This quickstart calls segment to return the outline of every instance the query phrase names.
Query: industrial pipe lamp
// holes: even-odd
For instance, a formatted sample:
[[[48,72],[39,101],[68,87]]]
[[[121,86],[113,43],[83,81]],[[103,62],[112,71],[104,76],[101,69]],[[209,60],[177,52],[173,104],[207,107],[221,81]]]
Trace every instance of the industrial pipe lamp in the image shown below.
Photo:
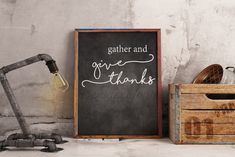
[[[58,68],[55,61],[54,61],[50,55],[44,54],[40,54],[33,57],[5,66],[0,69],[0,80],[7,97],[10,103],[14,113],[16,117],[22,131],[22,133],[16,133],[9,136],[8,136],[6,140],[0,141],[0,151],[5,149],[7,147],[33,147],[37,146],[46,148],[42,150],[45,150],[49,152],[55,152],[62,149],[57,148],[55,144],[59,144],[64,143],[61,136],[53,133],[48,135],[43,133],[39,134],[33,134],[30,132],[29,125],[27,124],[19,105],[17,102],[16,97],[15,97],[12,89],[7,79],[6,74],[6,73],[34,63],[37,62],[41,61],[45,61],[50,73],[54,74],[55,79],[56,77],[57,84],[60,83],[59,88],[65,87],[64,89],[68,87],[67,81],[62,78],[58,72]]]

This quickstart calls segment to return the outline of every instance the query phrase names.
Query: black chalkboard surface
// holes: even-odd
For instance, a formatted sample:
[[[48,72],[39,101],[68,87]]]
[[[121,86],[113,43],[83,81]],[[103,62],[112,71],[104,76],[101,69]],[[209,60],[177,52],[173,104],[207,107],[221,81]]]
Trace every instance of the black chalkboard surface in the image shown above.
[[[81,138],[156,138],[161,136],[162,132],[161,73],[161,69],[160,34],[160,29],[149,29],[139,30],[135,29],[121,30],[91,30],[77,29],[75,32],[75,70],[74,93],[74,122],[75,136]]]

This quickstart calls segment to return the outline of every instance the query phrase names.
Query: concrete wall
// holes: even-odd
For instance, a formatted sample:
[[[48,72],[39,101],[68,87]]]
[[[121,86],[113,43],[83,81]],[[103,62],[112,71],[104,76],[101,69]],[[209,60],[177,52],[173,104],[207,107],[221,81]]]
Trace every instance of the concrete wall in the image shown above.
[[[233,57],[235,57],[235,1],[231,0],[205,0],[201,1],[193,0],[151,0],[146,3],[140,0],[136,0],[133,6],[134,18],[133,25],[134,27],[155,28],[161,28],[162,30],[163,73],[164,93],[164,120],[164,124],[166,129],[168,124],[167,121],[168,117],[167,113],[168,107],[168,95],[167,87],[168,83],[190,83],[199,72],[208,65],[216,63],[220,64],[224,67],[229,66],[235,66],[235,62]]]
[[[35,64],[13,72],[9,73],[8,77],[23,111],[26,116],[29,123],[34,131],[52,131],[60,133],[70,136],[72,134],[73,96],[72,86],[73,84],[73,32],[74,28],[162,28],[162,38],[164,98],[164,119],[165,128],[167,128],[167,84],[174,82],[189,83],[201,69],[210,64],[218,63],[224,66],[230,65],[234,65],[235,37],[235,1],[231,0],[206,0],[202,1],[190,0],[150,0],[146,1],[140,0],[32,0],[0,0],[0,67],[31,56],[41,53],[47,53],[53,56],[57,62],[61,72],[69,82],[71,86],[70,90],[64,93],[54,90],[49,81],[51,76],[43,63]],[[19,128],[2,88],[0,86],[0,135],[7,135],[18,130]]]

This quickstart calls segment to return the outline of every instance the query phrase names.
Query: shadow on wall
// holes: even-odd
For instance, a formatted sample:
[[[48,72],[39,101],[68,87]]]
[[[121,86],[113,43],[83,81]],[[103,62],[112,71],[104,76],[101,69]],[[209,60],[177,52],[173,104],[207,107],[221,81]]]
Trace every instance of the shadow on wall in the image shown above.
[[[73,94],[74,76],[74,32],[72,31],[67,34],[67,44],[66,42],[67,47],[67,49],[66,47],[67,52],[65,52],[65,63],[63,64],[65,67],[64,77],[65,77],[69,84],[69,89],[67,92],[63,93],[63,104],[65,105],[61,105],[61,107],[62,108],[58,109],[59,115],[60,115],[64,116],[61,118],[73,118]],[[66,113],[63,111],[67,111]]]

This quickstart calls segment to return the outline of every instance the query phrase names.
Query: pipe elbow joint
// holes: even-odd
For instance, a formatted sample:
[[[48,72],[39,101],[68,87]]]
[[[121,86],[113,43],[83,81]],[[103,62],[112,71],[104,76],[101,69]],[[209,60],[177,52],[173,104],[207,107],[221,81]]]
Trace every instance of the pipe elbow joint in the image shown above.
[[[55,60],[53,60],[51,56],[47,54],[39,54],[38,56],[40,60],[44,60],[45,61],[48,68],[50,72],[54,74],[55,73],[57,73],[59,69],[58,68],[56,64]]]
[[[38,54],[38,58],[41,60],[43,60],[47,62],[48,61],[49,61],[53,60],[51,56],[47,54]]]

